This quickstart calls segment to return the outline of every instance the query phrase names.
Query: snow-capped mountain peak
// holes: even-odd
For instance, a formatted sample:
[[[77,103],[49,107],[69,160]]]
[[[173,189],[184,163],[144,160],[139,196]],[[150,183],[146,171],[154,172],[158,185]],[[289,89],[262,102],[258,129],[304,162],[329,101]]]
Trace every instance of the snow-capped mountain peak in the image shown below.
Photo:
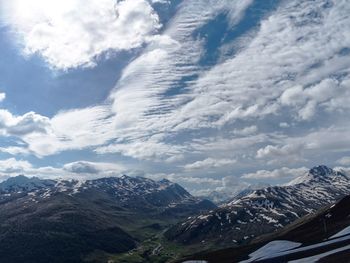
[[[314,175],[317,176],[325,176],[334,175],[334,170],[324,165],[320,165],[320,166],[313,167],[309,172],[309,173]]]
[[[47,180],[34,177],[30,178],[23,176],[19,176],[8,179],[0,184],[0,205],[3,233],[10,233],[9,242],[3,242],[2,251],[5,251],[15,243],[19,251],[29,246],[34,249],[44,246],[55,247],[58,243],[68,247],[81,248],[85,251],[88,244],[95,244],[98,249],[119,244],[127,251],[135,247],[143,234],[129,234],[129,232],[143,231],[145,238],[149,238],[149,231],[160,231],[165,226],[170,225],[176,217],[183,219],[187,217],[216,207],[213,203],[193,197],[183,188],[179,185],[168,181],[155,181],[147,178],[126,176],[118,177],[111,177],[85,181],[70,179]],[[82,262],[78,260],[60,260],[55,262]],[[47,232],[56,233],[47,238]],[[42,243],[36,242],[43,236]],[[6,260],[0,260],[2,262],[16,262]],[[26,242],[31,239],[34,242]],[[115,250],[107,250],[110,253]],[[42,262],[49,262],[49,259]],[[132,246],[128,247],[129,242]]]
[[[245,193],[237,199],[223,205],[219,209],[191,218],[186,221],[179,224],[169,231],[168,237],[172,240],[176,240],[185,243],[193,243],[211,240],[221,243],[229,243],[240,244],[245,243],[254,238],[255,236],[271,232],[284,226],[307,214],[312,213],[324,206],[333,203],[346,195],[350,194],[350,179],[342,173],[334,170],[325,166],[318,166],[311,169],[304,175],[294,180],[287,185],[268,187]]]
[[[8,178],[8,179],[0,183],[0,190],[4,192],[15,192],[21,190],[36,190],[44,188],[54,190],[57,192],[67,192],[72,191],[79,192],[76,190],[99,188],[112,188],[117,191],[131,191],[129,192],[138,191],[150,192],[159,190],[175,184],[170,181],[165,179],[159,181],[155,181],[147,178],[139,177],[131,177],[123,174],[121,177],[110,177],[91,180],[81,180],[81,181],[73,179],[59,179],[53,180],[43,179],[36,177],[27,177],[23,175],[19,175],[17,176]]]
[[[194,197],[179,185],[168,180],[155,181],[151,179],[142,177],[132,177],[125,175],[118,177],[109,177],[83,181],[71,179],[70,180],[64,179],[51,180],[41,179],[37,177],[28,178],[22,175],[10,178],[0,184],[0,199],[19,198],[30,196],[32,202],[39,202],[53,197],[58,194],[87,198],[96,195],[112,200],[122,206],[130,206],[131,202],[133,207],[156,207],[160,208],[169,207],[174,207],[180,205],[194,205],[201,204],[203,200]],[[208,201],[209,208],[212,208],[216,206]]]
[[[311,182],[317,182],[332,183],[330,182],[338,179],[342,179],[339,177],[346,177],[346,175],[339,171],[336,171],[324,165],[319,165],[321,166],[316,166],[309,170],[308,172],[301,176],[294,179],[285,185],[286,186],[291,186],[299,184],[307,184]]]
[[[23,175],[17,175],[19,176],[7,178],[9,179],[0,183],[0,192],[10,193],[11,192],[32,191],[30,190],[39,189],[52,187],[55,185],[55,181],[51,180],[44,180],[37,177],[33,177],[29,178]]]

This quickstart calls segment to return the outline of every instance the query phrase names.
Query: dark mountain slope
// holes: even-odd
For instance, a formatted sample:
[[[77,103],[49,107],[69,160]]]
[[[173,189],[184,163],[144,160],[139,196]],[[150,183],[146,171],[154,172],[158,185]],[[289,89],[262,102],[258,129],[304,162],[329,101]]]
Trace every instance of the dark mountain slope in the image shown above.
[[[112,253],[124,252],[133,248],[136,246],[136,240],[120,228],[115,222],[116,220],[108,210],[104,213],[95,209],[87,202],[81,202],[75,198],[59,193],[51,198],[38,203],[34,202],[27,202],[25,197],[0,207],[1,214],[0,219],[1,224],[0,233],[0,262],[81,262],[83,255],[97,249]]]
[[[350,243],[350,230],[344,232],[343,234],[338,232],[350,226],[350,196],[346,196],[334,205],[328,206],[313,214],[304,217],[277,232],[254,239],[251,244],[239,247],[235,247],[207,253],[203,253],[187,258],[190,259],[205,260],[209,262],[216,262],[229,263],[238,262],[244,260],[248,260],[250,254],[273,241],[278,243],[281,239],[301,244],[295,249],[291,249],[285,252],[282,251],[277,253],[267,250],[266,258],[256,259],[248,262],[289,262],[287,261],[317,256],[323,253],[330,253],[337,249],[345,249],[336,253],[322,257],[321,262],[337,262],[336,260],[342,260],[338,262],[349,262],[350,254],[350,250],[346,248]],[[340,233],[336,236],[333,236],[337,233]]]
[[[165,180],[157,182],[144,178],[133,178],[125,176],[118,178],[106,178],[81,182],[73,180],[44,180],[19,176],[0,183],[0,262],[31,262],[35,263],[48,262],[82,262],[87,255],[95,251],[102,251],[106,253],[120,253],[135,248],[149,232],[142,230],[150,225],[159,224],[158,233],[164,227],[177,220],[187,217],[191,214],[215,207],[212,203],[195,198],[180,186]]]

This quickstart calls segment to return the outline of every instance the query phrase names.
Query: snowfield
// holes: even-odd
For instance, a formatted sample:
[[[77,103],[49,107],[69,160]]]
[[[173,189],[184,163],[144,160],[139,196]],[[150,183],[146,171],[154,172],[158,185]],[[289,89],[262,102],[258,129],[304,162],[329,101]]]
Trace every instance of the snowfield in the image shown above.
[[[286,258],[288,255],[298,259],[294,259],[288,262],[295,263],[307,263],[316,262],[321,259],[327,256],[338,253],[343,251],[350,250],[350,226],[345,228],[336,234],[332,236],[327,240],[319,243],[307,246],[300,246],[303,244],[284,240],[278,240],[270,242],[264,246],[249,255],[250,259],[240,262],[243,263],[258,262],[264,260],[277,260],[280,258]],[[307,252],[311,254],[311,256],[304,257],[298,258],[298,254],[301,254],[301,252]],[[334,249],[334,245],[338,245],[340,246]],[[323,252],[319,253],[321,248]],[[331,247],[329,250],[326,248]]]

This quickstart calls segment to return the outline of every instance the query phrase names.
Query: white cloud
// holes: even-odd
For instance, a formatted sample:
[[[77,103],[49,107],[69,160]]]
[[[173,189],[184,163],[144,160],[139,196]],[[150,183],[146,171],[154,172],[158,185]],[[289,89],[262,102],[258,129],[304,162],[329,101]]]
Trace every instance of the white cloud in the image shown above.
[[[18,155],[23,154],[21,155],[26,155],[30,154],[30,151],[25,147],[14,146],[11,146],[7,147],[0,147],[0,152],[7,153],[11,155],[17,156]]]
[[[163,34],[151,38],[145,51],[125,68],[115,88],[111,93],[108,102],[112,104],[62,112],[51,118],[32,113],[27,116],[14,116],[6,111],[0,111],[0,133],[6,136],[15,136],[27,145],[28,151],[40,156],[55,154],[62,151],[89,148],[100,154],[119,153],[139,160],[173,162],[178,164],[168,168],[175,170],[180,167],[188,167],[185,172],[193,174],[201,167],[219,167],[221,160],[227,160],[221,166],[228,166],[232,160],[239,160],[232,168],[240,171],[244,169],[258,170],[267,165],[274,165],[271,170],[286,163],[306,162],[313,158],[319,160],[328,155],[349,151],[350,67],[349,54],[340,52],[350,46],[350,23],[348,17],[350,7],[345,0],[336,1],[331,5],[325,6],[323,0],[307,1],[294,0],[282,2],[276,9],[263,19],[245,41],[245,45],[236,50],[234,56],[227,57],[223,56],[215,66],[203,66],[198,63],[205,55],[205,36],[197,35],[201,28],[211,21],[220,13],[230,11],[231,28],[240,20],[251,1],[214,1],[188,0],[181,4],[176,15],[169,23]],[[14,153],[22,151],[21,147],[1,148],[2,152]],[[190,164],[184,164],[184,160],[200,160]],[[268,172],[259,172],[266,177]]]
[[[113,102],[113,109],[117,116],[115,120],[118,137],[148,151],[153,152],[146,145],[152,145],[159,150],[159,145],[173,147],[186,151],[189,142],[193,148],[192,138],[207,138],[206,129],[212,129],[212,133],[233,130],[235,121],[243,123],[240,127],[244,127],[245,122],[260,121],[273,125],[275,118],[279,118],[279,123],[283,117],[295,116],[297,124],[300,120],[309,121],[320,111],[332,112],[347,108],[349,103],[336,103],[347,94],[346,77],[350,64],[339,55],[339,51],[348,46],[350,39],[342,32],[350,26],[346,13],[348,6],[342,0],[327,8],[323,8],[323,0],[314,3],[295,1],[283,2],[276,11],[262,21],[260,26],[242,49],[238,50],[234,57],[223,58],[221,62],[210,68],[202,68],[198,66],[198,61],[205,52],[203,45],[204,40],[192,35],[224,9],[231,11],[239,21],[250,1],[235,5],[230,1],[219,1],[203,8],[201,1],[186,1],[160,39],[168,41],[154,41],[139,58],[135,59],[124,71],[121,78],[111,96]],[[124,140],[114,146],[104,147],[102,151],[127,153],[128,156],[143,158],[138,151],[132,151],[126,146],[121,146]],[[249,133],[254,133],[255,127],[249,129],[235,132],[243,137],[251,137]],[[336,80],[333,75],[344,72],[344,80]],[[254,146],[265,142],[266,137],[250,144]],[[149,138],[155,134],[159,135],[156,140],[149,144]],[[186,136],[187,140],[182,135],[189,131],[202,131]],[[315,17],[305,15],[314,12],[321,15]],[[174,90],[181,83],[185,89]],[[198,142],[196,150],[205,149]],[[258,151],[253,147],[245,151]],[[228,150],[230,144],[221,146]],[[199,79],[193,78],[195,74],[199,74]],[[287,124],[291,120],[282,120]],[[225,141],[232,141],[226,136]],[[139,105],[134,108],[129,105]],[[299,153],[294,152],[294,158]],[[153,154],[146,154],[147,158]]]
[[[242,175],[242,177],[240,178],[247,179],[261,180],[268,179],[290,179],[298,177],[304,174],[308,171],[308,169],[304,167],[298,168],[293,168],[281,167],[283,168],[272,170],[273,171],[263,170],[259,170],[253,173],[249,173]]]
[[[146,174],[145,177],[155,180],[160,180],[165,178],[173,182],[177,183],[186,188],[195,196],[203,196],[208,195],[214,191],[226,194],[229,196],[233,196],[248,187],[256,187],[260,188],[264,185],[253,185],[247,182],[243,181],[239,178],[234,176],[230,176],[215,178],[208,177],[202,176],[192,176],[170,173],[172,174],[161,173],[156,174]]]
[[[284,128],[289,128],[290,126],[290,124],[286,122],[281,122],[280,124],[279,122],[279,127]]]
[[[304,150],[314,153],[323,153],[330,154],[333,152],[340,152],[349,151],[350,147],[350,136],[348,131],[350,123],[338,123],[338,125],[333,126],[326,128],[319,129],[315,131],[312,131],[299,137],[290,137],[286,139],[287,144],[291,144],[304,145]]]
[[[19,174],[20,173],[24,173],[22,172],[26,170],[32,168],[32,166],[28,161],[22,160],[17,160],[14,158],[9,158],[11,159],[0,160],[0,173],[10,174],[15,173]]]
[[[98,57],[109,51],[128,50],[139,47],[147,41],[160,28],[159,19],[152,7],[146,0],[126,0],[122,1],[108,0],[53,0],[49,1],[43,0],[0,0],[0,8],[5,21],[12,29],[15,36],[23,47],[25,54],[30,55],[38,53],[52,66],[59,69],[67,69],[82,66],[94,66]]]
[[[281,99],[281,103],[285,105],[296,105],[304,103],[307,98],[303,95],[303,88],[300,86],[295,86],[284,91],[280,99]]]
[[[339,171],[341,172],[347,176],[350,177],[350,167],[335,167],[333,168],[335,171]]]
[[[314,116],[316,112],[317,108],[317,103],[314,101],[308,101],[308,102],[303,108],[299,110],[298,114],[302,120],[308,120]]]
[[[337,163],[341,165],[346,165],[350,166],[350,156],[346,156],[344,157],[340,158],[342,159],[337,160]]]
[[[265,134],[257,134],[243,137],[235,138],[231,138],[227,136],[208,137],[200,139],[194,139],[191,144],[192,148],[200,152],[214,152],[223,154],[227,154],[233,150],[241,153],[253,147],[257,144],[265,143],[265,142],[269,141],[269,137]]]
[[[119,176],[124,173],[133,174],[133,170],[128,169],[124,165],[111,163],[101,162],[77,161],[72,163],[68,163],[58,167],[47,166],[45,167],[35,167],[29,162],[25,160],[20,160],[13,158],[8,159],[0,160],[0,177],[3,178],[14,176],[21,174],[28,176],[35,176],[43,178],[69,178],[90,179],[102,177]]]
[[[238,161],[231,159],[222,159],[208,158],[203,160],[194,162],[195,163],[188,164],[184,166],[185,170],[190,170],[188,171],[195,170],[210,169],[221,168],[225,166],[232,165],[236,163]]]
[[[152,3],[158,3],[165,4],[169,4],[170,2],[170,0],[151,0]]]
[[[227,176],[223,178],[222,179],[222,190],[232,193],[233,192],[238,192],[243,189],[248,187],[249,185],[248,183],[241,180],[237,177],[233,176]]]
[[[165,178],[173,182],[175,182],[182,185],[187,184],[193,185],[197,185],[201,187],[205,185],[211,187],[218,187],[222,185],[222,181],[223,180],[219,179],[204,177],[199,177],[181,176],[173,174],[159,174],[159,175],[155,177],[149,176],[152,178],[158,180]]]
[[[277,159],[284,158],[295,161],[296,158],[296,160],[300,160],[304,146],[303,144],[286,144],[288,145],[280,146],[268,145],[265,147],[258,150],[256,156],[259,159],[269,159],[273,161]]]
[[[235,135],[240,135],[245,136],[257,133],[258,131],[258,129],[256,125],[254,125],[252,126],[246,127],[242,129],[234,129],[233,132]]]
[[[0,134],[7,136],[16,136],[21,137],[33,133],[45,133],[49,126],[49,118],[40,115],[33,112],[30,112],[20,116],[15,116],[11,114],[8,110],[0,109]]]
[[[312,118],[316,114],[318,106],[324,107],[326,110],[331,108],[329,104],[331,100],[335,100],[339,97],[343,97],[348,91],[348,87],[344,87],[343,83],[336,80],[327,78],[323,80],[319,83],[313,86],[303,89],[303,87],[299,86],[287,89],[281,96],[281,103],[284,105],[293,106],[299,109],[298,116],[303,120],[308,120]],[[343,104],[339,104],[339,108],[343,108]]]
[[[6,97],[6,93],[0,93],[0,102],[4,101]]]
[[[182,159],[182,154],[184,151],[184,147],[177,145],[167,144],[158,140],[158,138],[150,137],[151,138],[140,139],[136,141],[132,142],[128,142],[112,143],[106,146],[99,147],[94,151],[99,154],[114,153],[120,153],[126,156],[132,157],[138,159],[145,160],[162,161],[166,161],[170,162]]]
[[[325,156],[328,160],[334,153],[344,153],[350,151],[350,147],[349,123],[340,122],[336,125],[325,128],[313,129],[304,132],[298,136],[289,136],[285,135],[281,136],[276,136],[270,140],[275,145],[269,144],[257,150],[256,159],[264,161],[264,164],[275,165],[280,165],[284,163],[295,164],[309,160],[315,157]],[[318,160],[314,159],[312,163]],[[323,160],[319,161],[323,163]]]
[[[54,116],[51,120],[51,126],[52,132],[47,134],[40,142],[37,136],[29,137],[24,140],[31,145],[31,150],[46,155],[69,149],[82,149],[88,147],[100,145],[105,143],[109,140],[115,138],[115,132],[113,124],[113,121],[109,107],[104,105],[87,108],[72,110],[61,112]]]
[[[277,11],[267,19],[263,21],[257,35],[245,48],[242,52],[211,69],[199,79],[192,89],[196,94],[195,99],[188,103],[186,114],[196,115],[197,119],[204,118],[210,119],[220,118],[216,125],[221,125],[239,120],[246,120],[250,118],[266,118],[270,115],[281,112],[280,106],[275,99],[282,95],[282,103],[301,106],[289,109],[294,112],[304,119],[309,119],[315,114],[316,108],[315,104],[323,102],[328,97],[321,97],[320,93],[326,96],[330,94],[334,95],[338,92],[333,86],[324,84],[324,88],[317,87],[318,91],[304,90],[308,94],[303,94],[303,87],[325,81],[321,75],[311,83],[304,77],[315,70],[309,70],[317,61],[337,63],[334,59],[339,51],[346,46],[343,41],[350,41],[343,33],[345,28],[349,28],[350,24],[347,19],[345,13],[339,10],[348,8],[344,1],[333,3],[332,12],[327,12],[320,1],[316,3],[300,3],[300,1],[287,1]],[[322,14],[316,18],[306,15],[311,12]],[[311,99],[313,100],[302,109],[303,103]],[[343,70],[349,68],[349,64],[342,64]],[[338,68],[329,74],[340,72]],[[328,91],[323,93],[320,89]],[[328,43],[331,38],[333,43]]]
[[[101,145],[110,140],[115,138],[115,131],[110,110],[108,106],[96,106],[89,108],[72,110],[58,113],[52,119],[32,112],[27,113],[21,116],[15,116],[6,110],[0,110],[0,133],[4,136],[12,136],[17,137],[20,141],[25,143],[28,146],[20,147],[16,146],[2,147],[1,151],[13,154],[30,152],[40,157],[55,154],[62,151],[77,149],[83,149],[89,147]]]

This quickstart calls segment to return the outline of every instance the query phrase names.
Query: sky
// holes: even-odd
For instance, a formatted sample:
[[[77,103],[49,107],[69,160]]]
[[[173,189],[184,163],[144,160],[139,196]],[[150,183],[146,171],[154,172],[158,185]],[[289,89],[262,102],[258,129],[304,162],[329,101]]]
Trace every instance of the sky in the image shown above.
[[[20,174],[50,178],[68,178],[85,179],[126,174],[133,176],[143,176],[157,180],[165,178],[181,184],[193,194],[204,195],[214,191],[234,192],[251,184],[282,184],[306,172],[308,168],[323,164],[350,172],[350,5],[347,0],[239,0],[0,0],[0,180]]]

